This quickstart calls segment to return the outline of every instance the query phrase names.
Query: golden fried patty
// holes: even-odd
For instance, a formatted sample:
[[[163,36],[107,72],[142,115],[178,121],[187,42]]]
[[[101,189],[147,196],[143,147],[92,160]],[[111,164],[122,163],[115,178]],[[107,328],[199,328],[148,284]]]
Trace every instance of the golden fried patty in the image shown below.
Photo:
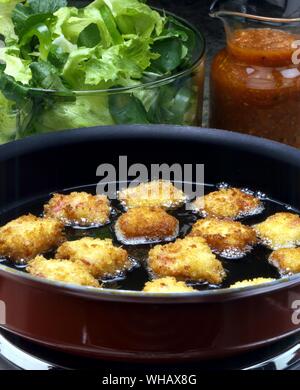
[[[174,277],[164,277],[166,278],[157,279],[150,282],[147,282],[143,290],[144,292],[153,293],[178,293],[191,292],[196,291],[191,287],[190,287],[185,283],[181,281],[177,281]]]
[[[209,245],[211,249],[224,256],[235,258],[243,256],[256,242],[256,233],[252,228],[235,221],[210,218],[199,220],[194,224],[191,232],[188,236],[193,237],[203,237]]]
[[[261,240],[263,244],[274,250],[282,248],[289,248],[294,247],[300,244],[300,218],[298,215],[287,212],[280,212],[273,215],[268,218],[263,222],[254,226],[258,236]]]
[[[245,280],[237,282],[229,287],[232,288],[242,288],[246,287],[255,286],[266,283],[269,283],[275,281],[275,279],[267,278],[254,278],[256,279],[249,280]]]
[[[58,281],[85,286],[100,287],[99,282],[91,275],[86,267],[80,262],[72,262],[68,260],[63,260],[59,259],[53,260],[54,259],[48,260],[41,256],[37,256],[36,258],[30,261],[27,267],[27,271],[31,274],[35,276],[47,279]]]
[[[269,258],[269,262],[275,266],[280,270],[282,274],[288,274],[292,273],[293,274],[300,273],[300,248],[286,248],[282,249],[279,249],[275,251],[271,254]]]
[[[205,217],[212,217],[233,219],[237,219],[245,216],[257,214],[262,210],[263,206],[259,199],[252,195],[244,192],[236,188],[223,188],[219,190],[212,192],[205,196],[197,198],[193,204],[195,210]]]
[[[79,240],[66,242],[57,249],[56,258],[61,259],[61,258],[73,261],[78,261],[85,265],[92,275],[97,278],[114,275],[131,267],[132,265],[131,261],[129,260],[127,252],[122,248],[114,246],[111,239],[107,239],[103,240],[99,239],[95,239],[88,237],[86,237]]]
[[[44,207],[44,212],[45,216],[52,217],[60,220],[67,224],[73,224],[83,226],[103,225],[109,222],[110,210],[110,205],[107,196],[101,195],[96,195],[94,196],[85,192],[73,192],[68,195],[58,194],[54,194],[48,203]]]
[[[64,241],[63,224],[55,219],[49,218],[39,218],[30,214],[28,215],[22,216],[12,221],[0,228],[0,256],[6,257],[14,261],[23,260],[29,260],[40,254],[47,252],[54,249]]]
[[[145,206],[152,207],[161,207],[166,209],[175,208],[180,206],[186,202],[187,198],[185,194],[171,183],[167,181],[158,180],[156,181],[152,181],[148,183],[143,183],[135,187],[130,187],[119,192],[118,197],[120,201],[127,209],[130,208]]]
[[[225,276],[224,270],[220,261],[214,255],[204,239],[200,237],[188,237],[184,239],[178,239],[176,242],[164,245],[158,245],[150,250],[148,259],[150,268],[154,274],[158,277],[172,276],[180,280],[206,281],[212,284],[220,284]]]
[[[124,243],[128,244],[131,242],[135,244],[160,241],[173,239],[178,235],[179,223],[177,219],[169,214],[163,209],[155,207],[138,207],[129,210],[119,218],[115,226],[116,235],[118,240]]]

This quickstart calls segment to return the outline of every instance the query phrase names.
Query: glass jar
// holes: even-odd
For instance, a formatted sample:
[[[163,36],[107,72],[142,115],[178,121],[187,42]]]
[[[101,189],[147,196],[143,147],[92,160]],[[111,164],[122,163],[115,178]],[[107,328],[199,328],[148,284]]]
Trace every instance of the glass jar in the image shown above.
[[[274,8],[269,0],[239,2],[232,0],[228,1],[217,1],[213,4],[211,16],[221,18],[224,23],[227,36],[227,47],[217,54],[212,63],[211,78],[210,127],[246,133],[271,139],[298,147],[300,146],[300,62],[297,58],[297,48],[299,54],[300,42],[300,5],[291,8],[291,2],[285,0],[282,10],[278,7]],[[279,11],[288,16],[288,18],[278,18]],[[259,16],[253,14],[259,11]],[[291,13],[287,14],[288,8]]]

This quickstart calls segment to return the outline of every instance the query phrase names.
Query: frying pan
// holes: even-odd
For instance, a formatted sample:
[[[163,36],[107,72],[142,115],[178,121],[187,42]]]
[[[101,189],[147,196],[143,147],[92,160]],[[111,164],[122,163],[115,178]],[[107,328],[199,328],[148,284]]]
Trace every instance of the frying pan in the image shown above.
[[[146,295],[139,292],[108,291],[102,292],[39,279],[0,264],[0,299],[6,304],[6,323],[2,326],[7,330],[42,345],[74,354],[108,360],[150,362],[173,362],[220,358],[254,349],[297,332],[300,327],[292,320],[294,313],[293,302],[300,298],[300,276],[295,276],[266,285],[246,289],[206,291],[189,294],[162,296]],[[300,151],[271,141],[225,131],[168,126],[118,126],[83,129],[38,136],[0,146],[0,207],[2,212],[16,207],[20,202],[56,191],[97,182],[96,169],[102,163],[109,163],[118,167],[119,156],[128,156],[128,164],[139,163],[149,164],[158,163],[205,164],[205,181],[209,183],[227,182],[237,186],[258,189],[274,198],[300,209]]]

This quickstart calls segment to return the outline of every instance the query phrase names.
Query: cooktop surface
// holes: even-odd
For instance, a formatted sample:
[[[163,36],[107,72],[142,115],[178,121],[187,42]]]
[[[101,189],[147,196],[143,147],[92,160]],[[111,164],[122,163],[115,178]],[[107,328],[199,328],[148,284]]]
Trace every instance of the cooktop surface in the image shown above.
[[[78,369],[119,370],[149,370],[153,369],[171,372],[174,370],[182,369],[195,371],[200,370],[217,370],[221,369],[232,370],[236,369],[241,370],[300,370],[300,332],[292,336],[250,353],[242,354],[237,357],[233,358],[215,361],[198,362],[186,364],[173,364],[168,366],[133,364],[111,362],[107,362],[79,357],[51,350],[28,341],[1,329],[0,336],[0,370],[74,370]]]

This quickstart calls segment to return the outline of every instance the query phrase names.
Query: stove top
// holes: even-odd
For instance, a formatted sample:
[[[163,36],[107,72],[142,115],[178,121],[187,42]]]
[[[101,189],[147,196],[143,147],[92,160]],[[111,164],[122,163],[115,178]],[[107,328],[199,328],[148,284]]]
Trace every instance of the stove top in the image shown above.
[[[146,370],[156,369],[172,371],[181,368],[195,370],[212,369],[210,370],[222,369],[233,370],[231,369],[248,370],[300,370],[300,332],[292,336],[268,346],[246,354],[242,354],[237,357],[228,359],[207,362],[187,363],[179,365],[160,366],[136,364],[128,364],[102,361],[77,357],[72,355],[51,350],[26,340],[1,329],[0,336],[0,370],[73,370],[77,369],[126,370]]]

